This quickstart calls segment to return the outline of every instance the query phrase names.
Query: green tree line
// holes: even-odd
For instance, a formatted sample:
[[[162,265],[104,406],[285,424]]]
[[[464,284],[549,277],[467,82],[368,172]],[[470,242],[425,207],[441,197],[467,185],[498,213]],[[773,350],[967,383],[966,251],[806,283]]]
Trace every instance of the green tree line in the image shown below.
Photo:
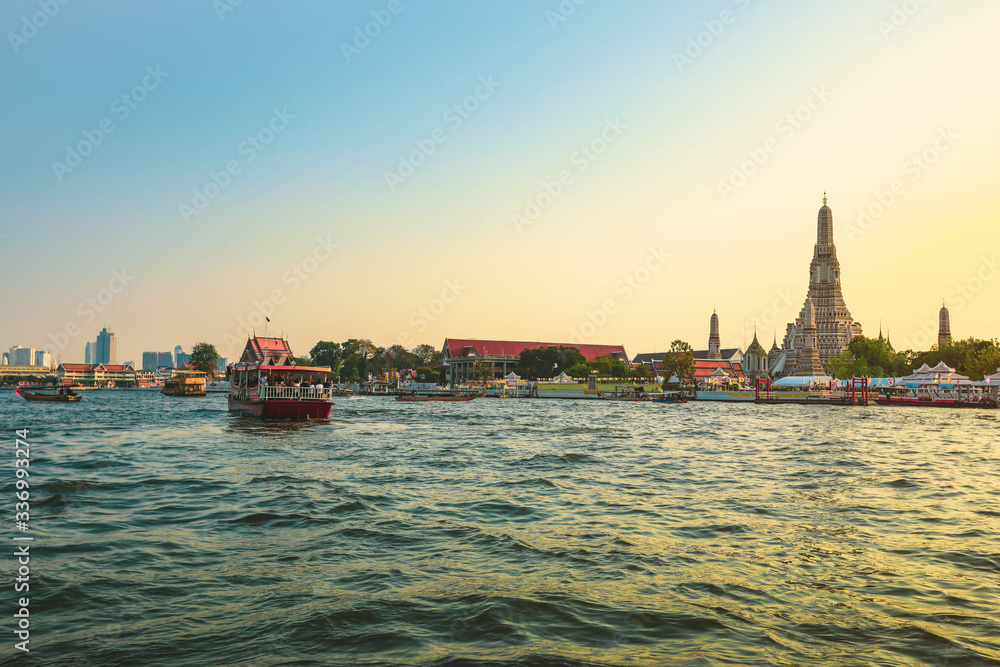
[[[838,379],[866,376],[871,377],[900,377],[908,375],[925,363],[932,367],[943,361],[958,372],[974,381],[980,381],[987,375],[995,373],[1000,366],[1000,342],[993,340],[983,340],[972,338],[936,345],[930,351],[918,353],[909,350],[897,353],[890,350],[885,340],[859,337],[852,340],[847,349],[839,356],[830,360],[828,370]]]

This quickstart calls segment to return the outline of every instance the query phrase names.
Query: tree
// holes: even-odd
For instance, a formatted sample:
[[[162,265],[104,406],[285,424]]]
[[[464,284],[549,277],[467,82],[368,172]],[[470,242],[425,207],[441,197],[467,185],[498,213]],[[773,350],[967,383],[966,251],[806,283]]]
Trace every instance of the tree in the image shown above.
[[[828,364],[830,373],[838,379],[849,379],[853,377],[898,377],[909,373],[910,361],[907,353],[893,353],[884,339],[870,339],[862,336],[854,338],[845,350],[837,357],[831,358]]]
[[[427,344],[419,344],[410,351],[420,361],[416,362],[420,365],[433,368],[441,365],[442,361],[442,350]]]
[[[630,365],[620,359],[612,357],[608,355],[604,355],[596,358],[593,362],[590,362],[591,367],[598,372],[600,376],[621,378],[630,377],[632,373]]]
[[[189,363],[193,369],[211,374],[215,372],[219,355],[214,345],[203,342],[199,342],[193,348],[189,359]]]
[[[525,350],[521,353],[519,361],[515,367],[515,372],[522,377],[531,380],[536,380],[541,377],[554,377],[563,371],[586,361],[582,353],[576,347],[562,346],[549,346],[531,350]]]
[[[424,365],[418,357],[399,344],[395,344],[386,349],[386,353],[390,360],[391,367],[397,370],[413,369],[419,366]]]
[[[439,372],[429,367],[423,366],[416,369],[415,370],[417,381],[423,383],[438,382],[440,381]]]
[[[695,367],[692,347],[688,343],[678,339],[672,342],[670,350],[665,354],[662,364],[666,376],[663,383],[665,387],[675,375],[682,386],[687,380],[689,383],[694,381]]]
[[[631,373],[631,377],[636,380],[643,381],[649,379],[650,373],[648,369],[644,365],[640,364],[633,369]]]
[[[982,380],[984,376],[994,374],[1000,366],[1000,342],[993,340],[983,340],[970,338],[937,345],[929,351],[915,355],[912,361],[914,367],[918,367],[925,363],[932,367],[943,361],[959,373],[967,376],[974,381]]]
[[[473,381],[486,382],[491,381],[496,379],[496,372],[494,364],[491,362],[479,359],[474,362],[471,369],[471,378]]]
[[[340,373],[350,381],[367,380],[371,369],[370,360],[377,352],[378,348],[368,339],[350,339],[342,344],[344,361]]]
[[[327,341],[320,341],[310,350],[309,355],[313,362],[321,366],[329,366],[334,374],[339,373],[341,363],[343,356],[343,351],[339,343]]]
[[[581,363],[576,365],[575,365],[565,371],[568,376],[575,378],[586,378],[589,376],[591,369],[587,363]]]

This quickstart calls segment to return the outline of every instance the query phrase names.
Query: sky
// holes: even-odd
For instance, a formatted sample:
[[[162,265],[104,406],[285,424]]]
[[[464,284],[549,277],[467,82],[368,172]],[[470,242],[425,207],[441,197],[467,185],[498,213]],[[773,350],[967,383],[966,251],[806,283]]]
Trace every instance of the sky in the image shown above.
[[[746,348],[756,329],[766,348],[803,306],[822,197],[829,197],[846,303],[869,336],[886,330],[896,348],[927,349],[936,339],[938,309],[947,303],[954,337],[1000,337],[1000,229],[996,204],[1000,142],[1000,4],[992,0],[713,1],[701,2],[558,0],[515,2],[180,0],[166,4],[117,1],[7,0],[1,5],[0,132],[0,346],[47,348],[62,362],[82,362],[85,346],[105,325],[117,334],[119,361],[141,362],[141,352],[211,342],[223,356],[238,357],[250,328],[285,334],[300,356],[320,340],[372,339],[377,345],[441,345],[445,337],[623,344],[630,355],[663,350],[678,337],[704,349],[713,308],[720,315],[722,344]]]

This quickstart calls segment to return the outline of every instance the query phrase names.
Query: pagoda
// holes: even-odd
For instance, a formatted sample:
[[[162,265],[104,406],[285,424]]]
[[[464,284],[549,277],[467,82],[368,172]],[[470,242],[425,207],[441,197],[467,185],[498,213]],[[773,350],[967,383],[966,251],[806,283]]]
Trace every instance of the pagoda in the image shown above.
[[[813,312],[815,330],[812,343],[821,365],[820,370],[828,364],[830,359],[839,356],[854,337],[863,335],[861,325],[853,319],[843,297],[840,281],[840,266],[834,241],[832,212],[824,194],[823,205],[819,210],[817,225],[817,238],[811,263],[809,285],[804,305],[795,321],[788,324],[782,347],[786,354],[784,369],[786,373],[797,375],[820,375],[825,373],[813,373],[814,368],[813,353],[806,350],[806,322],[808,309]]]

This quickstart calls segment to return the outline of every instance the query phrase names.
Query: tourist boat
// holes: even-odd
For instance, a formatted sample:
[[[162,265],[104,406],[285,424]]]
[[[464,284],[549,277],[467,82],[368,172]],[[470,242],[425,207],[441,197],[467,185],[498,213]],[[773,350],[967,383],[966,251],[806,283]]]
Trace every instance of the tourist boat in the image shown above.
[[[942,362],[931,369],[926,363],[908,376],[897,379],[892,386],[878,388],[879,396],[875,399],[877,404],[889,406],[942,407],[964,408],[968,407],[981,408],[997,408],[997,399],[988,393],[984,393],[983,388],[971,382],[968,377],[957,373],[954,369]]]
[[[874,400],[878,405],[895,406],[974,408],[994,408],[998,406],[997,400],[990,396],[959,391],[954,389],[946,389],[927,387],[919,387],[913,388],[902,386],[879,389],[879,396]]]
[[[173,375],[164,383],[161,393],[168,396],[179,397],[204,397],[206,394],[206,377],[205,373],[197,371],[185,371],[175,371]]]
[[[228,370],[229,387],[228,404],[229,410],[267,419],[328,419],[336,389],[322,385],[332,370],[328,367],[294,365],[290,348],[285,338],[255,337],[249,339],[239,362],[231,365]]]
[[[414,391],[409,394],[396,396],[396,401],[407,402],[423,402],[432,401],[463,402],[470,401],[485,396],[487,392],[481,392],[472,394],[459,392],[423,392],[419,393]]]
[[[60,402],[64,403],[73,402],[79,402],[82,397],[74,392],[70,389],[60,390],[60,393],[50,394],[24,391],[20,386],[15,389],[15,394],[23,397],[28,401],[55,402]]]
[[[225,381],[212,380],[207,382],[205,388],[207,393],[229,393],[230,387],[229,382]]]
[[[680,391],[670,391],[659,394],[655,394],[651,395],[650,401],[660,403],[686,403],[688,399],[686,394]]]
[[[598,391],[598,398],[605,400],[628,401],[646,401],[650,400],[650,394],[646,392],[644,386],[638,385],[618,385],[613,392]]]

